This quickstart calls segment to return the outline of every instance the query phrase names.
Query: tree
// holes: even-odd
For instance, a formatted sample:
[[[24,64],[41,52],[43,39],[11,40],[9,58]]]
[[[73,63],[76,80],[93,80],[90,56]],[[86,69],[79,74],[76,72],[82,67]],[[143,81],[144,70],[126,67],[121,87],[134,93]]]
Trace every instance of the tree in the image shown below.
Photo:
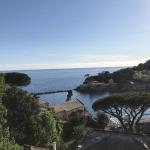
[[[83,137],[84,133],[85,127],[82,123],[81,125],[75,126],[74,129],[74,136],[77,140]]]
[[[106,71],[103,72],[98,74],[99,75],[87,77],[85,80],[85,83],[87,83],[91,81],[105,82],[107,83],[112,77],[112,74],[110,72]]]
[[[62,135],[63,141],[66,142],[70,140],[73,136],[73,128],[74,128],[73,124],[69,122],[65,122],[64,124],[63,122],[63,128],[62,132],[63,130]],[[68,133],[69,133],[69,134],[68,135]]]
[[[124,82],[129,81],[133,80],[133,77],[134,73],[133,68],[124,68],[126,69],[122,69],[113,73],[112,72],[112,77],[116,83],[126,83]]]
[[[3,106],[2,102],[2,98],[4,94],[4,78],[2,74],[0,74],[0,150],[22,150],[22,147],[21,147],[17,144],[15,142],[12,138],[10,138],[9,130],[6,123],[7,123],[6,116],[6,112],[7,112],[5,107]]]
[[[29,129],[30,120],[31,116],[36,114],[39,112],[39,108],[38,101],[35,97],[29,94],[28,93],[28,92],[21,89],[14,87],[12,87],[7,89],[3,98],[3,104],[6,106],[7,110],[7,123],[10,129],[10,133],[12,137],[14,137],[17,142],[23,144],[28,141]]]
[[[141,70],[146,70],[150,71],[150,60],[149,60],[144,63],[142,63],[137,66],[133,67],[134,70],[143,71]]]
[[[141,71],[145,70],[150,71],[150,60],[146,61],[145,63],[141,64],[140,64],[137,66],[129,68],[124,68],[119,70],[112,73],[110,73],[107,71],[97,74],[99,75],[87,77],[84,82],[85,83],[87,83],[93,81],[106,82],[106,83],[111,79],[113,79],[115,83],[121,84],[123,83],[123,84],[128,81],[128,82],[135,79],[133,79],[134,71]],[[120,85],[122,86],[124,85]]]
[[[150,93],[142,92],[127,92],[123,93],[115,94],[113,95],[97,101],[92,106],[95,111],[100,110],[104,112],[105,113],[117,118],[125,131],[136,132],[136,127],[137,129],[140,120],[143,116],[146,110],[148,110],[150,107]]]
[[[0,74],[0,138],[2,138],[8,135],[8,129],[6,127],[6,118],[5,120],[6,114],[6,109],[3,105],[2,102],[2,98],[4,94],[4,78],[2,74]]]
[[[79,110],[79,111],[72,112],[70,116],[69,115],[70,120],[69,118],[70,122],[74,125],[72,126],[80,125],[84,123],[84,117],[82,111]]]
[[[97,121],[100,128],[103,129],[108,125],[109,121],[109,120],[106,114],[102,113],[98,113],[97,116]]]
[[[22,147],[17,144],[16,144],[14,140],[10,140],[9,138],[1,138],[0,141],[0,150],[23,150],[23,147]]]
[[[56,120],[51,112],[40,112],[40,113],[36,115],[31,118],[31,134],[30,132],[31,137],[33,140],[34,145],[39,146],[45,146],[47,147],[51,145],[53,141],[54,142],[57,141],[59,139],[61,132],[61,128],[59,124]]]
[[[31,79],[27,74],[21,73],[14,72],[10,73],[5,73],[5,83],[11,86],[26,86],[30,84],[31,83]]]

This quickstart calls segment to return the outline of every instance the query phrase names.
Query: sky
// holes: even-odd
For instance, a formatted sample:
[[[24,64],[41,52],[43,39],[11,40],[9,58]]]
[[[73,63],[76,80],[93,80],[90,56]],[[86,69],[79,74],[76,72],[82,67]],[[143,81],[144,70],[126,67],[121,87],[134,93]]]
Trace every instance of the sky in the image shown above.
[[[14,70],[37,69],[71,68],[104,67],[133,66],[144,62],[150,58],[150,0],[0,0],[0,70]]]

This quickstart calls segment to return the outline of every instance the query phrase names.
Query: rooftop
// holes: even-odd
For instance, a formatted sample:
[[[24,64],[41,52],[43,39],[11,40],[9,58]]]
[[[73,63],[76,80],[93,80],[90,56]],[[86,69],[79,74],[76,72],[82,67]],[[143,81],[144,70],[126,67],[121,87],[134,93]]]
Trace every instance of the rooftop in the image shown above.
[[[72,100],[65,102],[64,103],[51,106],[54,110],[55,113],[58,113],[64,111],[70,111],[77,108],[84,107],[84,104],[78,100],[76,99],[74,100]]]

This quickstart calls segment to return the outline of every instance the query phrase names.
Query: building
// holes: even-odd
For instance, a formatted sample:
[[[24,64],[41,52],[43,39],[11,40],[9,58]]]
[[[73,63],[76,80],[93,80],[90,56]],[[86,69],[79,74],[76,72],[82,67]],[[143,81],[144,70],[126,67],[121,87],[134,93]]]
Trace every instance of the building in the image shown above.
[[[146,82],[150,81],[150,71],[142,70],[144,71],[135,71],[133,77],[135,80],[138,80]]]
[[[61,104],[57,104],[49,107],[52,108],[55,114],[55,116],[59,118],[59,119],[68,120],[71,113],[76,111],[80,111],[84,113],[85,108],[83,103],[80,101],[76,99],[75,100],[71,100],[63,103]]]

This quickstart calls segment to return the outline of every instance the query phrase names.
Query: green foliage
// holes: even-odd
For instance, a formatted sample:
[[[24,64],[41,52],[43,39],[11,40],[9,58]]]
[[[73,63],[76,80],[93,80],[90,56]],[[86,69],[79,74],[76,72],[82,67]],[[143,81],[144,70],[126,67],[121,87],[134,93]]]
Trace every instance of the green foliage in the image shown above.
[[[140,64],[137,66],[130,68],[128,68],[122,69],[113,73],[110,73],[107,71],[97,74],[99,75],[93,76],[86,78],[85,83],[91,81],[107,82],[108,82],[108,80],[112,78],[117,83],[125,83],[123,82],[133,80],[134,71],[139,71],[146,70],[150,71],[150,60],[148,60],[148,61],[142,64]]]
[[[10,139],[10,136],[8,128],[6,125],[7,121],[6,120],[6,113],[7,113],[6,109],[3,105],[2,102],[2,98],[4,94],[4,78],[2,74],[0,74],[0,150],[23,150],[22,147],[21,147],[17,144],[16,144],[14,140]]]
[[[37,99],[33,96],[29,94],[25,91],[21,89],[14,87],[12,87],[7,89],[5,94],[3,98],[3,103],[6,107],[7,109],[7,123],[10,129],[10,133],[12,137],[14,137],[17,142],[20,143],[24,143],[28,141],[28,135],[30,135],[29,129],[30,120],[31,116],[38,113],[39,111],[39,107]]]
[[[74,135],[75,139],[79,140],[79,139],[83,137],[85,128],[85,127],[82,123],[82,125],[75,126],[74,129]]]
[[[73,127],[74,127],[72,123],[68,122],[67,122],[63,124],[63,130],[62,135],[64,142],[69,141],[73,136]],[[69,134],[68,135],[68,133],[69,133]]]
[[[5,83],[11,86],[26,86],[31,83],[31,78],[27,75],[23,73],[11,72],[13,73],[6,73],[5,76]]]
[[[75,149],[75,148],[77,145],[77,141],[74,139],[70,140],[69,142],[63,143],[65,142],[60,142],[57,147],[58,150],[71,150]]]
[[[137,129],[140,120],[143,116],[146,110],[148,110],[150,107],[150,93],[144,92],[127,92],[123,93],[115,94],[113,95],[97,101],[92,106],[95,111],[99,110],[103,111],[103,112],[113,116],[114,117],[116,117],[120,122],[125,131],[134,132],[136,132],[136,127]],[[124,118],[124,116],[125,115],[128,117]]]
[[[103,72],[98,74],[99,75],[93,76],[86,78],[85,83],[91,81],[95,81],[104,82],[108,82],[108,79],[109,81],[112,77],[112,74],[110,72],[106,71]]]
[[[70,118],[69,122],[64,123],[63,128],[63,133],[62,135],[64,136],[62,136],[65,143],[64,142],[63,146],[60,146],[60,150],[63,149],[61,150],[65,149],[63,150],[67,149],[65,150],[71,150],[75,148],[77,144],[77,142],[83,135],[85,127],[84,124],[84,119],[82,111],[75,111],[77,112],[72,112],[70,116],[68,117]]]
[[[106,115],[103,113],[98,113],[97,116],[97,120],[98,124],[101,129],[105,129],[105,128],[108,124],[109,123],[109,119],[108,119],[107,115]]]
[[[91,116],[87,116],[86,119],[86,126],[92,128],[99,128],[99,127],[96,120],[94,120],[96,119]]]
[[[1,102],[0,104],[0,138],[5,137],[8,133],[8,131],[6,127],[6,118],[5,120],[6,114],[6,109],[2,104]]]
[[[107,71],[97,74],[99,75],[88,77],[85,81],[85,83],[91,81],[96,81],[103,82],[107,83],[110,79],[115,79],[113,80],[117,83],[120,83],[134,79],[133,78],[133,76],[134,72],[132,68],[125,68],[127,69],[122,69],[113,73],[110,73]]]
[[[84,117],[82,111],[79,110],[79,111],[72,112],[70,116],[69,115],[70,120],[69,118],[70,122],[74,125],[73,126],[79,125],[84,123]]]
[[[117,83],[126,83],[124,82],[133,80],[134,71],[140,71],[145,70],[150,71],[150,60],[148,60],[148,61],[142,64],[140,64],[137,66],[131,68],[127,68],[119,70],[113,73],[109,73],[108,71],[104,71],[104,72],[97,74],[99,75],[89,77],[85,79],[85,83],[91,81],[107,82],[111,79],[115,79],[113,80]]]
[[[0,102],[1,102],[3,94],[4,94],[4,89],[5,83],[3,74],[0,74]]]
[[[2,98],[4,94],[4,78],[2,74],[0,74],[0,138],[2,138],[8,135],[8,130],[6,126],[6,109],[3,105],[2,102]]]
[[[125,68],[127,69],[122,69],[113,73],[112,74],[112,80],[113,78],[115,82],[118,83],[125,83],[123,82],[133,80],[134,70],[131,68]]]
[[[94,103],[92,107],[93,107],[94,110],[105,109],[109,109],[111,107],[117,106],[119,107],[120,106],[129,108],[128,107],[135,109],[139,107],[143,107],[141,106],[148,108],[146,107],[150,107],[150,93],[148,92],[123,92],[125,93],[114,94],[111,96],[107,97],[103,99],[98,100]]]
[[[31,137],[33,140],[34,145],[39,146],[46,146],[46,147],[50,146],[52,142],[59,140],[60,135],[61,131],[58,123],[51,112],[40,112],[40,113],[36,115],[31,118],[31,134],[30,132]]]
[[[69,149],[67,144],[65,144],[62,140],[58,145],[57,143],[57,148],[60,150],[68,150]]]
[[[135,67],[133,67],[133,69],[139,71],[146,70],[150,71],[150,60],[149,60],[147,61],[145,62],[147,63],[143,63],[142,65],[142,63]]]
[[[0,150],[23,150],[23,147],[22,147],[17,144],[16,144],[14,140],[10,140],[9,138],[1,138],[0,141]]]

